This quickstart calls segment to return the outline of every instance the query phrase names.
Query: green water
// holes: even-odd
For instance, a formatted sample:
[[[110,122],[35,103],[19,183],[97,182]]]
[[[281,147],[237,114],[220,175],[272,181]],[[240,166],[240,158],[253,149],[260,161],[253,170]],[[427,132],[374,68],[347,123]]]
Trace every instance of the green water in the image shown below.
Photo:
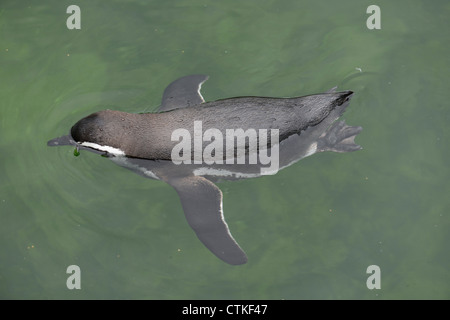
[[[142,0],[114,1],[13,1],[1,0],[0,15],[0,297],[20,299],[117,299],[450,299],[449,211],[450,207],[449,141],[450,137],[449,49],[450,5],[448,1],[289,1],[146,1]],[[165,183],[142,178],[89,151],[74,158],[73,148],[47,148],[47,140],[65,134],[78,119],[98,110],[109,108],[130,112],[152,111],[158,107],[165,86],[182,75],[201,73],[211,76],[201,89],[206,100],[245,95],[288,97],[323,92],[336,85],[356,92],[344,117],[349,125],[360,125],[365,129],[355,140],[365,149],[351,154],[324,153],[309,157],[273,176],[220,184],[224,197],[224,212],[232,233],[248,255],[249,263],[235,268],[220,261],[203,246],[186,223],[176,192]],[[381,7],[381,30],[368,30],[366,8],[372,3]],[[81,30],[66,29],[67,7],[76,3],[81,9]],[[68,265],[78,265],[81,270],[81,290],[68,290],[66,284]],[[377,264],[381,270],[381,289],[368,290],[366,268]]]

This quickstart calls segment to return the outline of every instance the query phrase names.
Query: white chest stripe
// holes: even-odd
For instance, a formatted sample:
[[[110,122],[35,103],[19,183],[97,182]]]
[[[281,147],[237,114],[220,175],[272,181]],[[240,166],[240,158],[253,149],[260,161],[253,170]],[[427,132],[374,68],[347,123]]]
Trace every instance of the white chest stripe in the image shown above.
[[[132,170],[136,172],[137,171],[149,178],[157,180],[161,179],[154,173],[152,171],[140,166],[136,164],[130,163],[126,157],[122,156],[118,156],[116,157],[109,158],[118,165]]]
[[[196,169],[193,171],[194,175],[199,176],[205,176],[227,177],[246,178],[252,178],[261,176],[261,174],[257,173],[242,173],[229,171],[227,170],[210,168],[208,167],[203,167]]]
[[[120,156],[124,156],[125,154],[125,152],[117,148],[106,146],[99,145],[95,143],[87,142],[82,142],[80,145],[84,146],[98,150],[107,152],[114,155]]]

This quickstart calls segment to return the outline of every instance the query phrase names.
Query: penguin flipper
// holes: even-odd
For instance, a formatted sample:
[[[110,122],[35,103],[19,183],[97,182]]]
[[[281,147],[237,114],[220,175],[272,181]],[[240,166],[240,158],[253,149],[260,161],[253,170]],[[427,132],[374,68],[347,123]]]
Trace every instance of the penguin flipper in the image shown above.
[[[174,109],[183,108],[200,104],[204,102],[204,100],[200,92],[201,86],[209,77],[206,75],[189,75],[178,79],[168,85],[163,94],[162,101],[161,105],[158,110],[159,112],[172,110]]]
[[[165,181],[175,188],[181,200],[182,205],[187,221],[202,243],[213,253],[222,260],[232,265],[239,265],[247,262],[247,256],[239,246],[230,233],[228,226],[224,219],[222,208],[222,192],[215,184],[203,177],[197,176],[188,176],[173,178]]]

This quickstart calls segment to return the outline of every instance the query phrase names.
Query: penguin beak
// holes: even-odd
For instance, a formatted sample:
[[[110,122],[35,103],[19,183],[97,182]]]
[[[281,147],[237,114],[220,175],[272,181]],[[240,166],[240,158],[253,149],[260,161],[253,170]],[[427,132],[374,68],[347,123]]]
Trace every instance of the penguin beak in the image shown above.
[[[63,136],[56,138],[52,139],[47,142],[47,146],[52,146],[50,147],[56,146],[60,146],[71,145],[75,146],[74,154],[75,156],[79,156],[80,154],[79,149],[80,151],[80,147],[79,144],[75,142],[71,136],[72,135],[65,135],[67,136]]]
[[[67,136],[62,136],[48,141],[47,144],[47,146],[57,146],[72,145],[77,146],[78,144],[74,141],[70,135],[65,135]]]
[[[75,146],[74,155],[77,156],[80,154],[80,150],[87,150],[94,153],[99,154],[103,156],[108,156],[108,155],[107,151],[97,150],[94,148],[89,147],[81,145],[74,140],[71,135],[65,135],[67,136],[62,136],[48,141],[47,146],[55,147],[56,146],[64,146],[68,145],[71,146]]]

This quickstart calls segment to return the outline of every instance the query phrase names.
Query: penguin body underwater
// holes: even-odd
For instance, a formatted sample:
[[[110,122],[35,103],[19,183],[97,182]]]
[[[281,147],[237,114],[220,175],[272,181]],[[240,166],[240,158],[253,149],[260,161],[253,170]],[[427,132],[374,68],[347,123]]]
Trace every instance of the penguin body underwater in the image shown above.
[[[273,174],[307,156],[323,151],[348,152],[362,149],[353,141],[362,128],[347,126],[344,121],[336,121],[343,113],[353,95],[351,91],[335,92],[334,88],[327,93],[291,98],[241,97],[205,102],[200,92],[201,86],[209,77],[204,75],[189,75],[174,81],[165,90],[158,112],[137,114],[108,110],[96,112],[78,121],[71,129],[70,134],[48,141],[48,146],[72,145],[81,150],[86,150],[106,156],[117,164],[145,177],[165,181],[178,192],[187,221],[203,244],[220,259],[232,265],[239,265],[247,262],[247,256],[232,236],[224,219],[222,207],[222,193],[215,183],[224,180],[233,180],[257,177],[263,174]],[[236,128],[245,133],[273,131],[277,134],[269,137],[258,136],[256,144],[250,145],[251,134],[244,137],[245,150],[238,161],[238,151],[235,145],[217,141],[221,134]],[[180,136],[174,138],[174,132],[179,130],[195,140],[199,134],[194,125],[201,123],[200,134],[204,134],[199,145],[195,146],[183,163],[174,161],[174,150],[180,143]],[[262,160],[251,162],[252,156],[265,150],[277,155],[277,165],[274,171],[263,173],[268,164]],[[215,144],[214,152],[206,153],[207,147],[212,145],[212,140]],[[232,155],[233,161],[219,153]],[[196,158],[198,149],[205,151]],[[208,161],[204,156],[208,154],[213,161]],[[204,138],[207,132],[216,134]],[[185,146],[191,146],[190,139]]]

